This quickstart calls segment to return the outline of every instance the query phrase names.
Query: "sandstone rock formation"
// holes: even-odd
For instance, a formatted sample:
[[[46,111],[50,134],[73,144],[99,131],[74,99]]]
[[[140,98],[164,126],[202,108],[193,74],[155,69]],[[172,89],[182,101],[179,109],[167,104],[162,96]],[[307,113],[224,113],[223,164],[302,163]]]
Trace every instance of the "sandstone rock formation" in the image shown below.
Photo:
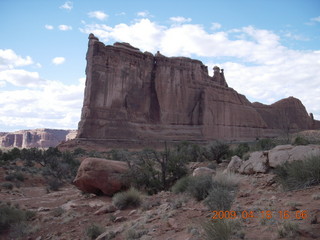
[[[299,99],[289,98],[269,106],[257,103],[252,104],[246,98],[227,85],[223,71],[214,66],[214,77],[209,76],[207,67],[200,61],[182,57],[166,57],[158,53],[154,55],[148,52],[144,53],[127,43],[116,43],[112,46],[106,46],[90,33],[87,56],[86,83],[81,120],[79,124],[77,138],[98,141],[142,142],[186,140],[197,141],[206,141],[215,139],[232,140],[250,140],[261,137],[272,137],[283,133],[283,129],[295,130],[310,129],[320,126],[319,122],[312,119],[307,113]]]
[[[215,174],[215,170],[211,169],[207,167],[199,167],[197,168],[193,171],[192,176],[196,177],[197,176],[204,176],[208,175],[211,176]]]
[[[100,194],[104,194],[111,197],[114,193],[118,192],[127,188],[127,187],[123,180],[122,175],[128,171],[128,167],[127,163],[118,161],[109,160],[98,158],[87,158],[82,161],[75,178],[73,182],[76,187],[85,192],[89,193]]]
[[[267,173],[270,168],[274,168],[286,162],[290,162],[300,160],[304,160],[309,157],[316,156],[320,156],[320,145],[302,145],[298,146],[288,145],[280,145],[268,151],[262,151],[252,152],[248,160],[246,161],[241,160],[238,156],[234,156],[227,167],[227,171],[238,172],[242,174]]]
[[[4,133],[0,133],[0,147],[13,147],[24,148],[39,147],[41,148],[56,147],[60,142],[75,138],[76,134],[76,130],[69,130],[47,129],[35,129],[31,130],[22,130],[14,132]]]

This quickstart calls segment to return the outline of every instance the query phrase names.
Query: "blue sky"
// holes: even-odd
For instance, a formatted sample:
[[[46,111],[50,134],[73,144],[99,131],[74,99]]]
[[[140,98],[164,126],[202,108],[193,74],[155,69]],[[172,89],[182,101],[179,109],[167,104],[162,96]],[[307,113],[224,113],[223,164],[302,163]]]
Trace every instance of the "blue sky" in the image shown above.
[[[112,44],[116,41],[128,42],[144,51],[155,52],[159,50],[166,56],[186,56],[201,60],[211,69],[215,64],[225,69],[226,78],[229,85],[240,93],[246,95],[249,100],[270,104],[285,97],[293,96],[299,98],[306,107],[308,112],[313,112],[316,118],[320,120],[320,22],[320,0],[268,0],[180,1],[167,0],[157,1],[122,1],[76,0],[72,1],[50,0],[0,0],[0,131],[10,131],[34,128],[53,128],[76,129],[80,118],[85,80],[85,56],[87,48],[88,35],[91,31],[106,44]]]

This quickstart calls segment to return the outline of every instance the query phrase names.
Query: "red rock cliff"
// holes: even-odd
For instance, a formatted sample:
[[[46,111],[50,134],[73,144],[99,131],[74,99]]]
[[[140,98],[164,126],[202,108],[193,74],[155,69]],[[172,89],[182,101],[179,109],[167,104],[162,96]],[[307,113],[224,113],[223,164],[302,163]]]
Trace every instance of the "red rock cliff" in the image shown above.
[[[218,139],[231,140],[241,140],[275,136],[281,132],[282,125],[273,121],[283,121],[277,115],[285,108],[285,116],[290,119],[290,125],[295,130],[308,129],[312,127],[312,120],[307,114],[302,104],[290,104],[283,104],[276,103],[269,106],[250,103],[245,96],[239,94],[227,85],[223,72],[218,67],[214,67],[214,77],[209,77],[207,68],[200,61],[182,57],[174,57],[170,58],[163,56],[158,52],[155,56],[147,52],[143,53],[138,49],[126,43],[116,43],[112,46],[106,46],[90,33],[87,56],[86,83],[81,119],[78,130],[78,138],[97,140],[135,140],[139,141],[166,140],[197,140],[197,141]]]

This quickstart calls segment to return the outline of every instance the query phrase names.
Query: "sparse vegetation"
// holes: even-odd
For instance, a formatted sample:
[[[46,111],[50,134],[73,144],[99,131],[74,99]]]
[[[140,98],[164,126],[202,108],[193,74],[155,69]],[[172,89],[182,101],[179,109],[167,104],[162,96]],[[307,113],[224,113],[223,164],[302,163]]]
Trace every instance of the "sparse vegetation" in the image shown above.
[[[3,182],[2,184],[1,182],[1,186],[0,184],[1,188],[3,188],[8,190],[12,190],[14,186],[12,183],[8,182]]]
[[[204,199],[208,196],[209,192],[212,188],[213,186],[212,177],[210,176],[198,176],[194,177],[190,177],[190,180],[189,185],[186,190],[187,190],[188,193],[197,200],[200,201]]]
[[[301,136],[297,136],[294,141],[293,144],[294,145],[307,145],[311,143],[305,138]]]
[[[298,233],[299,227],[297,223],[294,223],[289,221],[285,221],[284,223],[279,226],[278,227],[278,234],[279,238],[290,237],[290,238],[295,237]]]
[[[263,151],[272,149],[273,148],[277,145],[276,142],[272,139],[266,138],[268,139],[262,139],[258,140],[258,142],[256,144],[255,150],[259,151]]]
[[[190,181],[193,179],[189,176],[185,176],[181,178],[172,186],[172,192],[177,194],[178,193],[182,193],[186,191],[190,183]]]
[[[0,234],[1,234],[9,230],[16,224],[18,224],[27,221],[31,219],[35,216],[34,212],[22,210],[10,204],[0,204]]]
[[[186,160],[180,155],[177,152],[166,147],[164,151],[160,152],[156,151],[152,149],[146,149],[140,152],[136,153],[136,157],[132,157],[131,161],[128,161],[130,170],[126,177],[130,183],[131,182],[134,187],[145,190],[150,194],[158,193],[158,191],[171,189],[170,188],[176,180],[182,177],[187,174]]]
[[[104,232],[104,231],[103,227],[98,224],[92,223],[94,224],[92,224],[86,228],[86,234],[88,238],[89,236],[89,239],[95,239]]]
[[[236,155],[241,158],[243,158],[244,155],[250,151],[250,145],[249,147],[248,143],[240,143],[233,152],[232,155]]]
[[[140,206],[142,201],[141,197],[142,193],[137,190],[133,188],[130,188],[128,191],[117,193],[113,196],[112,201],[114,205],[115,206],[119,209],[125,209],[129,207],[138,207]]]
[[[209,192],[207,197],[205,198],[204,203],[208,208],[209,210],[214,211],[214,210],[221,211],[229,210],[231,207],[234,197],[229,190],[219,184],[214,184],[214,186]]]
[[[213,142],[207,146],[207,151],[204,153],[207,159],[210,160],[214,160],[218,163],[222,162],[222,159],[227,157],[230,153],[229,145],[225,143],[218,141],[214,141],[216,142]]]
[[[139,239],[144,235],[148,233],[148,230],[138,230],[134,228],[129,228],[125,233],[125,238],[126,240]]]
[[[320,156],[313,156],[301,161],[287,162],[279,166],[275,169],[275,173],[277,177],[278,182],[282,185],[285,190],[289,190],[300,189],[305,188],[312,185],[316,185],[320,183]]]

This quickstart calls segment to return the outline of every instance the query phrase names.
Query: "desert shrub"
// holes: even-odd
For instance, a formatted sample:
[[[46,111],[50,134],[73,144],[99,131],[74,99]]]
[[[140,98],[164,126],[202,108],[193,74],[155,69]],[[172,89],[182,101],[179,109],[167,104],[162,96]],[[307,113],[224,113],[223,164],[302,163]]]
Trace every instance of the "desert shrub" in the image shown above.
[[[14,174],[10,174],[6,176],[5,175],[5,180],[8,181],[14,181],[15,179],[15,178]]]
[[[141,239],[142,236],[148,233],[148,230],[138,230],[134,228],[130,228],[125,232],[124,236],[125,240],[140,239]]]
[[[188,184],[187,191],[188,193],[197,200],[200,201],[204,199],[208,196],[209,192],[212,188],[213,185],[212,178],[211,176],[205,176],[207,175],[203,176],[200,176],[190,177],[189,186]]]
[[[110,151],[111,157],[111,159],[121,161],[128,161],[130,159],[131,155],[131,154],[128,150],[122,149],[113,149]]]
[[[10,205],[11,204],[1,204],[0,207],[0,234],[9,230],[10,230],[10,228],[16,224],[26,221],[30,220],[35,214],[34,212],[22,210]]]
[[[244,154],[250,151],[250,148],[248,144],[246,143],[240,143],[233,152],[233,155],[236,155],[241,158],[245,155]]]
[[[229,210],[231,207],[234,197],[229,190],[218,184],[213,184],[215,185],[209,192],[207,197],[205,198],[204,203],[208,208],[209,210],[214,211],[222,211]]]
[[[289,190],[300,189],[305,188],[312,185],[316,185],[320,183],[320,156],[313,156],[301,161],[285,162],[285,163],[275,168],[274,172],[276,173],[277,179],[282,185],[284,189]]]
[[[292,222],[287,221],[285,222],[279,226],[278,227],[278,236],[281,238],[289,237],[292,238],[296,236],[298,234],[299,226],[297,223],[294,223]]]
[[[178,193],[182,193],[186,191],[190,183],[191,180],[192,182],[192,177],[190,176],[185,176],[183,177],[178,180],[177,181],[172,187],[172,192],[177,194]]]
[[[60,179],[53,177],[49,177],[47,180],[48,188],[49,192],[50,190],[53,191],[57,191],[62,187],[63,183]]]
[[[224,157],[225,159],[229,154],[230,153],[229,146],[225,143],[217,141],[216,141],[214,142],[213,142],[206,147],[206,152],[203,154],[205,155],[207,159],[217,161],[217,163],[220,163]]]
[[[12,183],[8,182],[3,182],[2,184],[1,182],[1,187],[5,189],[12,190],[14,186]]]
[[[259,150],[263,151],[265,150],[269,150],[275,147],[276,146],[276,142],[274,140],[270,139],[260,139],[256,144],[256,149],[254,149],[259,151]]]
[[[115,206],[119,209],[125,209],[129,207],[139,207],[142,201],[141,195],[143,194],[137,190],[133,188],[130,188],[130,189],[124,192],[117,193],[113,196],[112,201],[114,206]]]
[[[219,219],[215,220],[211,220],[204,222],[201,224],[203,229],[204,229],[205,237],[206,240],[226,240],[231,239],[232,236],[236,236],[238,240],[238,238],[243,239],[245,234],[244,233],[241,229],[241,224],[239,220],[235,219],[236,220],[230,219]]]
[[[161,152],[156,151],[152,149],[144,149],[143,151],[136,153],[136,157],[132,157],[130,161],[128,161],[129,165],[129,171],[126,176],[127,180],[135,187],[147,191],[150,195],[162,190],[168,190],[176,181],[178,179],[186,175],[188,171],[186,165],[185,159],[175,152],[165,147],[165,150]]]
[[[7,181],[12,181],[16,180],[20,181],[24,181],[24,175],[20,172],[14,172],[16,173],[12,173],[6,176],[5,179]]]
[[[86,228],[86,234],[88,238],[89,236],[89,239],[95,239],[104,232],[104,228],[101,226],[97,224],[94,223],[92,224]]]
[[[307,145],[311,143],[305,138],[301,136],[297,136],[294,141],[293,144],[294,145]]]
[[[232,231],[232,227],[230,223],[226,220],[219,220],[215,221],[208,221],[203,224],[202,225],[203,228],[205,233],[205,239],[208,240],[227,240],[231,237]]]
[[[74,148],[73,155],[76,156],[81,156],[86,154],[86,150],[85,150],[81,148],[76,148],[75,150]]]
[[[56,208],[52,210],[52,215],[55,217],[60,217],[65,211],[63,208],[59,207]]]
[[[180,158],[183,158],[187,162],[199,162],[204,161],[204,155],[205,149],[202,147],[196,144],[188,142],[189,141],[181,141],[183,142],[179,142],[175,147],[174,150],[178,156],[179,154]]]
[[[214,182],[225,188],[229,190],[234,190],[232,189],[236,188],[239,183],[240,177],[238,174],[231,172],[224,173],[220,171],[219,171],[214,175],[213,180]]]

